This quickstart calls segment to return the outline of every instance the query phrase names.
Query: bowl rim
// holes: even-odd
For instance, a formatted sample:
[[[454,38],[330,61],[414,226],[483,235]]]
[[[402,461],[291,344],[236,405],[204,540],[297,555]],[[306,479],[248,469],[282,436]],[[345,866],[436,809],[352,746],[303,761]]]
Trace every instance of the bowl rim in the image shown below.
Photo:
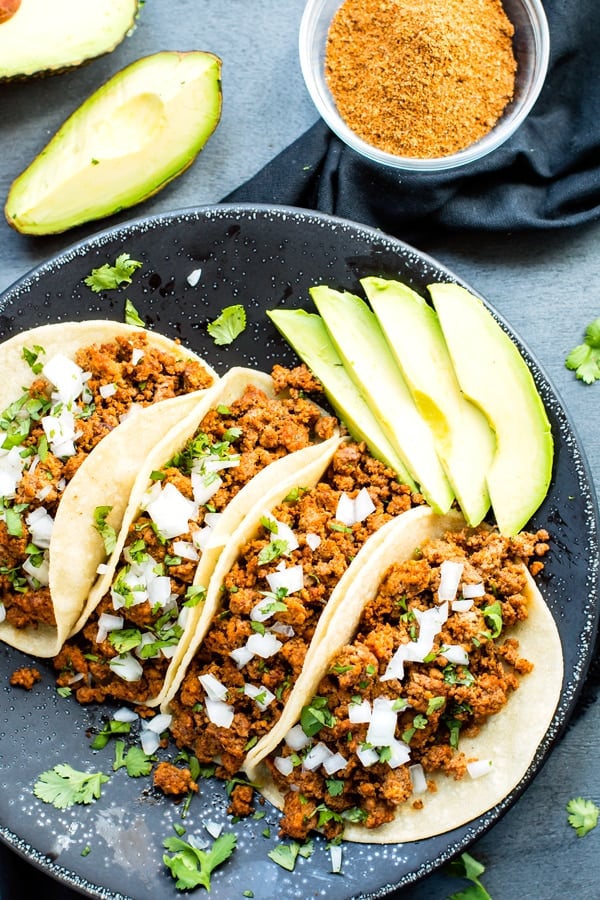
[[[544,84],[548,69],[550,54],[550,31],[547,17],[541,0],[518,0],[527,16],[532,29],[534,41],[533,67],[529,92],[508,117],[501,117],[491,131],[479,140],[450,156],[422,158],[395,155],[380,149],[362,139],[345,123],[337,109],[322,72],[316,73],[312,48],[314,44],[314,33],[324,7],[331,0],[307,0],[300,24],[298,39],[300,64],[305,84],[313,102],[326,124],[344,143],[361,156],[388,167],[401,170],[427,173],[450,170],[478,160],[488,155],[507,141],[525,120],[538,98]],[[337,0],[336,11],[341,6],[344,0]]]

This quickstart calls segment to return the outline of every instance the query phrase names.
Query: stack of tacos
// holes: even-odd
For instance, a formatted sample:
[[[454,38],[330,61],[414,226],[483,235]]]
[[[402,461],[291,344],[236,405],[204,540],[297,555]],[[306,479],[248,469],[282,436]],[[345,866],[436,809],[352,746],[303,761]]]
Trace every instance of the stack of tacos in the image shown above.
[[[42,326],[18,335],[2,344],[0,351],[0,581],[0,640],[40,657],[54,656],[75,623],[105,553],[102,539],[87,518],[88,510],[104,502],[111,507],[110,527],[118,528],[138,469],[159,436],[185,416],[218,378],[212,368],[177,342],[141,328],[110,321],[86,321]]]

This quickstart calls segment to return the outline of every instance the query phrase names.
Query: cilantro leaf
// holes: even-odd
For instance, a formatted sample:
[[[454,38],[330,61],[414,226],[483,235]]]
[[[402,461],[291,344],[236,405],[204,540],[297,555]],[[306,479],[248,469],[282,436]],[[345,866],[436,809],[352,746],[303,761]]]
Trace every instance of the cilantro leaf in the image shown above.
[[[65,809],[76,804],[89,804],[100,797],[101,785],[110,779],[101,772],[95,773],[88,773],[75,770],[69,764],[58,764],[51,769],[41,774],[33,789],[35,796],[44,802],[50,803],[59,809]]]
[[[246,326],[246,313],[244,307],[238,303],[224,308],[219,316],[207,325],[207,330],[217,345],[224,345],[232,343],[244,330]]]
[[[294,841],[288,844],[279,844],[272,850],[268,852],[269,858],[280,866],[288,871],[294,871],[296,860],[300,850],[300,845]]]
[[[145,324],[136,309],[131,300],[126,299],[124,308],[126,324],[145,327]]]
[[[97,506],[94,511],[94,528],[100,535],[103,541],[106,554],[110,555],[115,548],[117,537],[116,530],[106,522],[107,517],[112,510],[112,506]]]
[[[462,891],[457,892],[451,895],[447,900],[492,900],[491,896],[480,882],[479,877],[485,870],[485,866],[469,854],[465,852],[461,854],[460,858],[451,862],[448,867],[449,874],[458,877],[462,877],[472,882],[472,885]]]
[[[596,827],[600,810],[593,801],[578,797],[570,800],[566,805],[566,809],[568,813],[568,822],[575,830],[579,837],[583,837],[590,831]]]
[[[84,283],[95,292],[99,292],[118,288],[122,284],[127,283],[131,283],[131,276],[135,270],[141,267],[142,263],[134,260],[126,252],[118,256],[115,262],[115,265],[105,264],[91,271],[90,275],[84,279]]]
[[[600,316],[587,326],[583,343],[573,348],[565,359],[565,366],[569,369],[575,371],[577,379],[582,380],[586,385],[600,379]]]
[[[210,892],[210,877],[213,871],[230,857],[236,845],[237,839],[234,833],[228,833],[222,835],[215,840],[210,850],[205,851],[198,848],[178,837],[171,837],[164,840],[163,846],[174,855],[163,854],[163,861],[170,870],[178,889],[192,889],[202,885]]]
[[[152,768],[152,758],[145,753],[141,747],[131,745],[125,754],[125,745],[124,741],[117,741],[115,744],[115,758],[112,769],[116,771],[125,766],[128,776],[135,777],[145,776],[149,774]]]

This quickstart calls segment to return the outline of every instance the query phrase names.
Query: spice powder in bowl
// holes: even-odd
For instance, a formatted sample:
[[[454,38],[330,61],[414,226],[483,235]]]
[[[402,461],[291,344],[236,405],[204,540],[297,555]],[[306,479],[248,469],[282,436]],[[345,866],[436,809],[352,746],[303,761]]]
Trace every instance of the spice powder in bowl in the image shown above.
[[[513,97],[517,65],[512,44],[514,29],[499,0],[345,0],[334,16],[328,31],[325,58],[326,79],[339,113],[348,127],[366,142],[388,153],[400,156],[425,159],[449,156],[468,147],[490,132]]]

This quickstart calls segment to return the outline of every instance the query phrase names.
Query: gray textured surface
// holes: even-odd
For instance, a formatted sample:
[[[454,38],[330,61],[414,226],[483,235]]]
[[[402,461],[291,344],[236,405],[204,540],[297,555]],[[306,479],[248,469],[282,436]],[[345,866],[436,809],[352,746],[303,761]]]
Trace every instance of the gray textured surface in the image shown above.
[[[164,49],[208,49],[222,56],[224,100],[222,123],[193,168],[152,200],[113,220],[219,201],[317,119],[302,82],[297,55],[297,35],[303,0],[219,0],[146,0],[136,31],[115,52],[76,71],[43,81],[0,86],[0,197],[5,198],[9,185],[72,110],[115,71],[144,54]],[[556,385],[582,441],[597,488],[600,484],[600,385],[586,387],[563,367],[567,350],[581,341],[586,324],[600,314],[600,223],[580,230],[542,235],[455,236],[421,242],[419,249],[429,252],[484,294],[520,333]],[[471,851],[489,867],[483,879],[494,900],[557,900],[566,896],[600,898],[600,828],[581,840],[566,824],[565,804],[570,797],[582,794],[600,803],[599,753],[600,707],[594,702],[566,734],[535,781],[511,811]],[[0,223],[0,291],[37,264],[74,241],[112,223],[106,220],[61,236],[35,239],[22,237]],[[439,872],[397,895],[405,900],[442,900],[465,885]],[[0,897],[13,899],[1,886],[0,874]]]

